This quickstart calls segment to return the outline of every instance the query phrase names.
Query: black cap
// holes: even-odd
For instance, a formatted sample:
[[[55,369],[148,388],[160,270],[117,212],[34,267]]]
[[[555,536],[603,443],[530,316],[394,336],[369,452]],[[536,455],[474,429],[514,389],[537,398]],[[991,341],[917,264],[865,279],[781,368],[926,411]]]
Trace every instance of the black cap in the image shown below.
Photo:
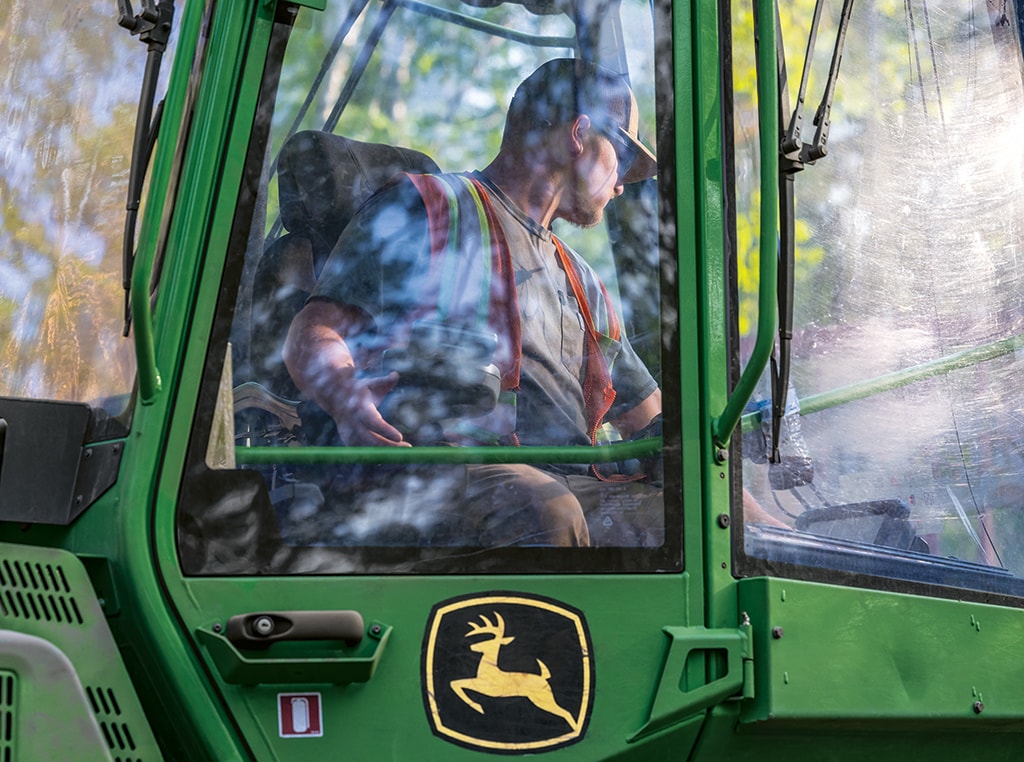
[[[633,161],[623,177],[623,182],[630,183],[653,177],[658,171],[655,154],[640,141],[638,133],[639,118],[636,97],[625,78],[609,69],[581,59],[561,58],[545,62],[518,86],[509,109],[509,124],[548,123],[558,125],[568,123],[581,114],[589,116],[593,125],[614,141],[628,147]]]

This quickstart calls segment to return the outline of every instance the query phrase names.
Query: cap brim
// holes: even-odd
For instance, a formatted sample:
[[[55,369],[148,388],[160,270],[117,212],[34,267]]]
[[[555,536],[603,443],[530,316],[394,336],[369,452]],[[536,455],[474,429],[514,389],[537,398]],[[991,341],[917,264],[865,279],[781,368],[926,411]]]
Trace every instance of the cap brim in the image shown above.
[[[629,169],[623,177],[622,183],[634,183],[654,177],[657,173],[657,161],[655,155],[644,145],[628,136],[631,142],[637,150],[637,155]]]

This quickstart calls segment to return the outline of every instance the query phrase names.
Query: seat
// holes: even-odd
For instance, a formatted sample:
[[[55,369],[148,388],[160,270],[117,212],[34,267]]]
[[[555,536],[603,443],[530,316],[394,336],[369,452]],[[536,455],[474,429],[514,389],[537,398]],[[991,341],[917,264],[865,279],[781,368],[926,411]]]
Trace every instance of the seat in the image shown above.
[[[266,247],[256,269],[252,297],[250,324],[250,357],[252,378],[277,396],[293,400],[300,396],[283,365],[281,351],[291,321],[302,308],[342,232],[364,202],[400,172],[431,173],[440,171],[437,164],[423,152],[384,144],[364,142],[320,131],[301,131],[287,140],[281,151],[278,167],[278,182],[281,220],[286,233]]]

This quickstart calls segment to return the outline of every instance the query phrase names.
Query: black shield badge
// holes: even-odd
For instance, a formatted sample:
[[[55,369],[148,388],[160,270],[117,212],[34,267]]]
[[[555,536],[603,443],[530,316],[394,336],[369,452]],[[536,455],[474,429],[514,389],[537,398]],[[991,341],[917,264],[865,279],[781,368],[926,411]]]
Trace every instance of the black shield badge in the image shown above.
[[[434,606],[425,632],[422,660],[424,703],[433,732],[441,738],[465,747],[506,754],[535,753],[569,745],[583,738],[593,702],[594,688],[593,651],[583,613],[554,600],[518,593],[495,592],[446,600]]]

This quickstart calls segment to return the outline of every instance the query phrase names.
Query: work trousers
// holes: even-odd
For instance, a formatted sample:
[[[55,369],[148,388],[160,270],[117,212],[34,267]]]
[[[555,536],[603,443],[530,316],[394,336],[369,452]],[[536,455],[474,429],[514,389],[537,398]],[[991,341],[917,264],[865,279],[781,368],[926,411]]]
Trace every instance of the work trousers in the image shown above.
[[[464,518],[465,539],[481,546],[532,545],[619,547],[656,547],[664,542],[664,505],[662,489],[642,482],[609,481],[585,474],[562,474],[525,464],[467,465],[465,495],[459,512]]]

